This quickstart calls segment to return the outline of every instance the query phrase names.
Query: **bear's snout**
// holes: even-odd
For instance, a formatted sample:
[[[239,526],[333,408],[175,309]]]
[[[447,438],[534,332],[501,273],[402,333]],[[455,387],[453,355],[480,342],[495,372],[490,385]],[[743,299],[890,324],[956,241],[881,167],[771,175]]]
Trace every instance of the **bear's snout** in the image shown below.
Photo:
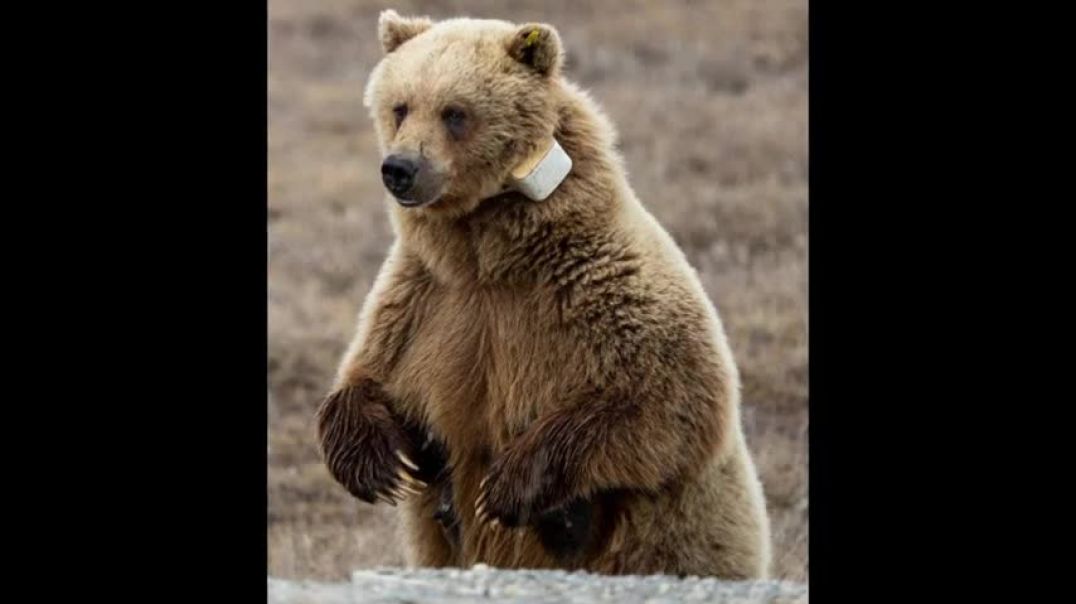
[[[420,164],[416,159],[403,154],[394,154],[387,157],[382,164],[381,170],[383,181],[387,189],[398,199],[408,198],[414,187]]]
[[[433,203],[441,197],[446,180],[441,169],[425,155],[411,151],[397,151],[387,156],[382,163],[381,170],[383,183],[399,204],[405,207],[414,208]]]

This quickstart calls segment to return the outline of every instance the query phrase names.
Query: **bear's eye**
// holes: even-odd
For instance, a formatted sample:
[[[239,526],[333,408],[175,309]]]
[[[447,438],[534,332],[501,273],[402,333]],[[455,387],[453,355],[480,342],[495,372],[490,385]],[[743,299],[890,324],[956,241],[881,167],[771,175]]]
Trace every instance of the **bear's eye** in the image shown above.
[[[408,108],[406,104],[399,104],[394,107],[393,110],[397,127],[399,127],[408,114]]]
[[[442,119],[446,127],[454,138],[459,138],[464,134],[466,126],[466,115],[463,110],[455,107],[447,107],[442,112]]]

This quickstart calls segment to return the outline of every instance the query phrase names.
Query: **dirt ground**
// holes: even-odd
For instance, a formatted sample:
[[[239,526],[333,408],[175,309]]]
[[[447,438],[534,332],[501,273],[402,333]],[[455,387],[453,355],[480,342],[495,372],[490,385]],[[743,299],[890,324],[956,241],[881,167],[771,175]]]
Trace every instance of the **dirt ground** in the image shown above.
[[[375,136],[360,99],[365,78],[381,55],[376,35],[377,14],[384,8],[441,18],[464,15],[551,23],[559,30],[568,53],[566,75],[590,90],[617,125],[631,183],[642,200],[683,247],[724,320],[743,378],[743,422],[765,486],[773,527],[776,578],[802,581],[807,579],[807,208],[807,4],[805,0],[651,1],[465,1],[382,3],[342,0],[269,0],[269,231],[269,445],[268,573],[280,578],[344,579],[352,568],[402,564],[393,507],[363,505],[335,484],[319,460],[311,417],[355,328],[355,318],[392,238],[384,202]]]

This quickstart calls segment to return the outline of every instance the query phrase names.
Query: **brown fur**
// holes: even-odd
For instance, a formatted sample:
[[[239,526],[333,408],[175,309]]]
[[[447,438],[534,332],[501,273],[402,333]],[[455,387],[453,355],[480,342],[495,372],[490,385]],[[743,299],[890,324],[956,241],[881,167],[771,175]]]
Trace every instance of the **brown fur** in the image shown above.
[[[680,250],[635,197],[624,176],[611,125],[587,95],[559,76],[563,53],[556,32],[550,26],[461,19],[433,23],[406,19],[386,10],[379,26],[387,55],[372,74],[366,95],[385,152],[420,151],[445,178],[439,200],[421,208],[392,207],[397,238],[361,313],[358,333],[343,361],[334,390],[319,410],[321,443],[332,475],[360,499],[392,486],[403,465],[391,453],[400,448],[414,460],[424,431],[442,448],[444,459],[418,461],[422,476],[438,476],[422,494],[404,502],[403,521],[412,563],[429,566],[487,564],[509,567],[581,568],[597,572],[714,575],[732,579],[767,576],[770,560],[769,529],[760,485],[740,427],[738,374],[718,316]],[[501,189],[509,170],[547,136],[555,135],[574,162],[572,172],[549,199],[538,203]],[[465,139],[457,140],[437,119],[447,105],[465,106],[469,123]],[[453,532],[435,520],[443,496],[452,502]],[[398,128],[392,107],[405,101],[410,108]],[[492,524],[476,518],[476,501],[480,502]]]

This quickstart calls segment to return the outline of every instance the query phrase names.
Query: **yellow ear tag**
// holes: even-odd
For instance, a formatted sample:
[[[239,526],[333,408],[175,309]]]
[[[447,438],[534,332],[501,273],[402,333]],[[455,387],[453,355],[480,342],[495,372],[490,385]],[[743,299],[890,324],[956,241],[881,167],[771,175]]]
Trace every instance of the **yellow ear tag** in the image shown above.
[[[525,40],[524,48],[528,48],[534,45],[537,41],[540,34],[540,29],[535,29],[530,32]]]

